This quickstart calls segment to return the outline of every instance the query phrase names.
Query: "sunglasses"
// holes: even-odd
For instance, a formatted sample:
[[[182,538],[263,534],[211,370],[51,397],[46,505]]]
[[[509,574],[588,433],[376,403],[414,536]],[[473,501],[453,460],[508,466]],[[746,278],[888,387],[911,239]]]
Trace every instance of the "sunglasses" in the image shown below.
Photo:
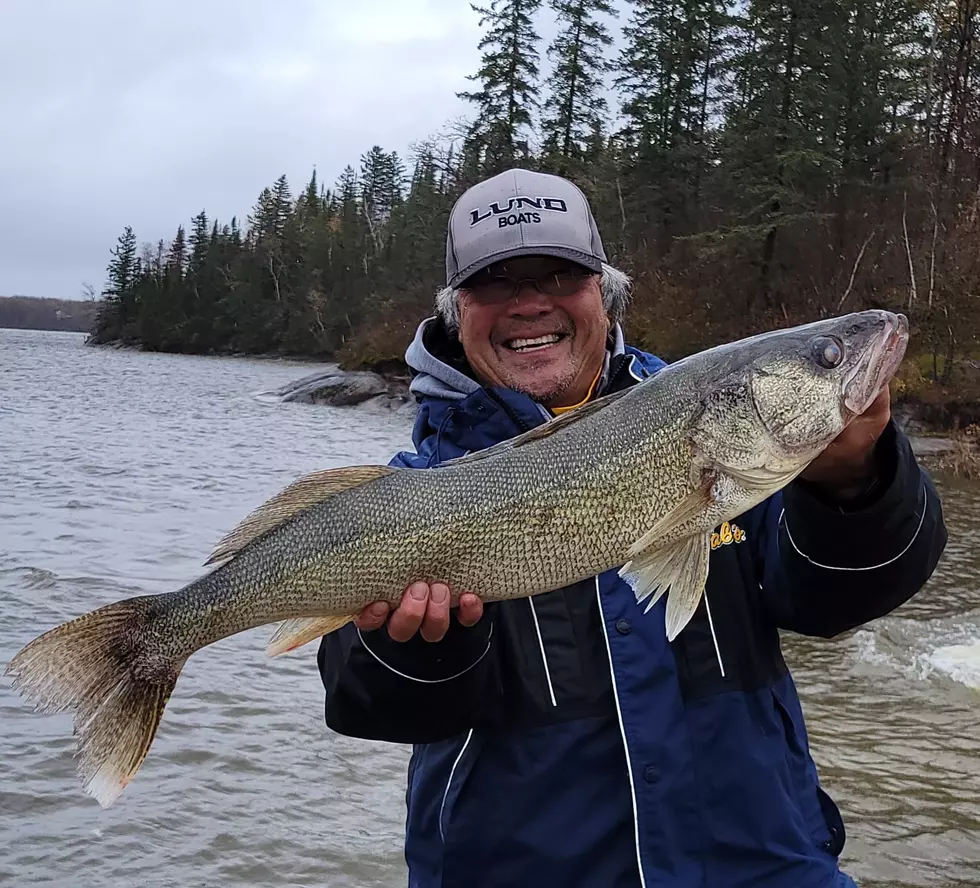
[[[585,269],[569,269],[558,270],[535,278],[514,279],[506,276],[494,275],[479,276],[466,283],[463,288],[473,295],[476,300],[490,302],[505,301],[516,297],[523,285],[530,284],[540,293],[553,297],[558,297],[572,295],[580,290],[588,278],[593,277],[594,273]]]

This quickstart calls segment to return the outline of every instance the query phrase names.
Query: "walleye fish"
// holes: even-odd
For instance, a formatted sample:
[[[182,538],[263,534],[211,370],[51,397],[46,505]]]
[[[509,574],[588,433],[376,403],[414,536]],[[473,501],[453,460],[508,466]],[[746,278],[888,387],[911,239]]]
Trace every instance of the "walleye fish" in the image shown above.
[[[424,471],[378,466],[356,466],[317,472],[301,478],[252,513],[217,545],[207,563],[217,567],[179,590],[112,603],[52,629],[26,645],[6,667],[16,687],[42,711],[73,711],[79,772],[85,791],[109,807],[135,775],[147,754],[182,667],[192,654],[224,637],[283,620],[268,650],[278,655],[338,629],[376,599],[397,603],[413,581],[445,582],[455,592],[472,591],[488,602],[538,595],[617,567],[647,610],[667,592],[665,626],[668,639],[675,639],[699,606],[708,572],[711,533],[787,485],[874,399],[898,367],[908,342],[906,318],[876,309],[758,335],[688,356],[633,387],[587,404],[503,443]]]

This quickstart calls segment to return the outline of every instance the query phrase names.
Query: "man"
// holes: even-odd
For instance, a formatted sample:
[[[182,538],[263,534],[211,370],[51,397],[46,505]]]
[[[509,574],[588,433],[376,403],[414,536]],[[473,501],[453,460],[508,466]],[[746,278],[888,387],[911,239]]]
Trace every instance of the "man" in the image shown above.
[[[712,622],[703,605],[672,644],[665,637],[664,598],[646,615],[615,571],[542,596],[484,605],[466,589],[452,617],[446,585],[413,583],[393,614],[384,603],[369,606],[354,624],[323,639],[317,660],[326,690],[325,723],[344,735],[415,744],[408,771],[406,850],[411,887],[650,888],[838,888],[855,884],[837,868],[845,832],[838,809],[818,784],[797,693],[780,653],[778,629],[829,637],[884,615],[915,595],[932,572],[946,541],[940,502],[889,414],[888,388],[789,488],[740,517],[711,555],[708,585]],[[447,288],[437,296],[437,316],[422,323],[407,353],[419,406],[413,437],[417,452],[398,454],[391,464],[422,469],[509,438],[589,399],[638,383],[665,364],[624,343],[621,325],[630,282],[608,264],[585,196],[566,179],[516,169],[477,184],[452,209],[447,242]]]

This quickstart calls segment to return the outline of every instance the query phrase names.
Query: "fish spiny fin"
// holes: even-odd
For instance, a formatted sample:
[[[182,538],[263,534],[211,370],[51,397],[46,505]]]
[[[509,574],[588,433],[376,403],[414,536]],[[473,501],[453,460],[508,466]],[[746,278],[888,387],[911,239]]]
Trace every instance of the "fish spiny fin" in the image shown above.
[[[387,475],[395,473],[397,469],[385,466],[356,466],[331,469],[315,472],[301,477],[252,512],[229,533],[218,542],[205,564],[210,564],[229,558],[272,529],[283,524],[300,513],[344,491],[369,483]]]
[[[267,646],[267,652],[269,656],[277,656],[296,649],[312,641],[339,629],[354,619],[356,615],[335,615],[312,618],[300,618],[288,620],[282,623],[270,640]]]
[[[443,461],[436,469],[472,462],[492,457],[504,451],[509,451],[529,443],[549,437],[566,427],[575,424],[607,407],[611,403],[635,391],[638,385],[603,396],[546,421],[546,422],[514,437],[467,455]]]
[[[710,534],[699,534],[643,553],[620,569],[620,574],[632,587],[639,603],[652,595],[646,611],[650,610],[663,594],[667,592],[666,629],[668,640],[672,642],[689,621],[698,608],[708,575],[710,548]]]
[[[705,513],[714,501],[713,491],[714,475],[707,472],[703,477],[701,485],[677,503],[629,548],[628,555],[632,558],[659,545],[673,532],[684,526],[688,522]]]
[[[149,751],[166,706],[186,658],[180,656],[168,662],[156,662],[152,669],[141,642],[156,596],[146,596],[111,604],[54,628],[31,641],[10,662],[5,672],[13,676],[13,685],[42,712],[73,711],[77,769],[86,792],[95,797],[103,808],[108,808],[132,780]],[[158,658],[166,651],[156,650],[153,655]]]

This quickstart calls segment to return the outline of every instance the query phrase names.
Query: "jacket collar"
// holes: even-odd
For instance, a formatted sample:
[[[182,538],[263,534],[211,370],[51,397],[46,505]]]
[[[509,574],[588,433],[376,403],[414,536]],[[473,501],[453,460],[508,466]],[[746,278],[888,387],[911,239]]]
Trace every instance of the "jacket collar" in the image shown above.
[[[507,388],[482,386],[475,380],[458,340],[448,332],[440,319],[434,317],[423,320],[404,356],[413,374],[410,390],[419,403],[412,442],[419,448],[423,440],[435,434],[438,445],[445,439],[451,440],[454,450],[469,451],[481,449],[535,427],[550,418],[550,411],[529,396]],[[610,332],[601,378],[596,390],[597,395],[607,394],[637,383],[664,365],[659,359],[626,345],[621,328],[617,323]]]

